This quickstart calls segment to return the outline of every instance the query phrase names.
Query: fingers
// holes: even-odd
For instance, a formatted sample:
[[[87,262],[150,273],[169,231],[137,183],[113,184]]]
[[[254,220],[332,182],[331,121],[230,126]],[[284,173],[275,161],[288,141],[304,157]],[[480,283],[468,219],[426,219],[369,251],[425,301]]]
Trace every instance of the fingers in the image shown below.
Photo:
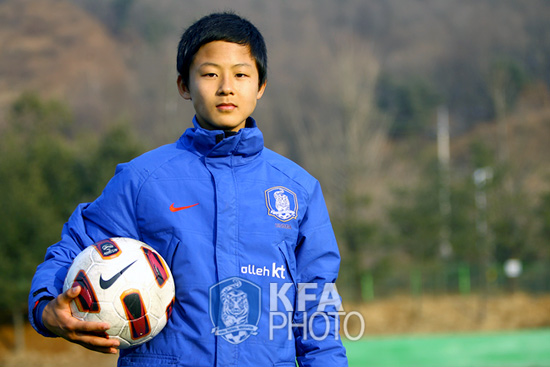
[[[115,354],[118,352],[118,348],[120,344],[118,340],[114,339],[109,339],[107,335],[104,332],[102,336],[97,336],[89,334],[76,334],[74,342],[88,349],[99,352],[107,354]]]
[[[79,344],[88,349],[104,353],[112,354],[117,353],[120,342],[116,339],[110,339],[106,332],[109,327],[108,323],[89,322],[78,320],[67,325],[62,337],[69,341]]]
[[[72,339],[77,340],[82,340],[88,337],[97,338],[109,341],[104,345],[114,346],[118,346],[119,342],[115,339],[109,339],[107,331],[110,327],[109,323],[103,322],[82,321],[75,318],[71,316],[71,319],[66,321],[64,325],[65,329]]]
[[[87,349],[105,354],[116,354],[118,353],[118,349],[113,347],[109,348],[110,347],[91,347],[90,345],[86,344],[79,344],[81,345]]]
[[[71,329],[78,333],[87,334],[101,335],[105,337],[107,336],[106,331],[110,328],[110,324],[106,322],[101,322],[83,321],[73,318],[73,322],[70,326]]]
[[[70,289],[63,293],[46,305],[43,312],[42,319],[45,326],[53,333],[71,342],[79,344],[89,349],[103,353],[117,353],[117,349],[120,343],[117,339],[110,339],[106,333],[110,326],[107,322],[92,322],[79,320],[72,316],[69,304],[71,300],[77,297],[81,290],[78,286]]]

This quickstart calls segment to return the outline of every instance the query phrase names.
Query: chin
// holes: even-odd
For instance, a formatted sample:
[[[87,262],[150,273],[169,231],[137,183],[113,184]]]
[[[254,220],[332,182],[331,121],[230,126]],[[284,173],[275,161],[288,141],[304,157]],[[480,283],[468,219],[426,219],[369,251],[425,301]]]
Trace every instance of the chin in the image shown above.
[[[244,123],[241,119],[219,118],[221,119],[199,119],[199,124],[204,128],[211,130],[233,130],[237,131],[246,126],[246,119],[244,119]],[[228,115],[224,117],[229,117]]]
[[[212,125],[215,129],[226,130],[235,130],[235,131],[239,130],[244,127],[245,127],[245,123],[219,123],[217,124],[212,124]]]

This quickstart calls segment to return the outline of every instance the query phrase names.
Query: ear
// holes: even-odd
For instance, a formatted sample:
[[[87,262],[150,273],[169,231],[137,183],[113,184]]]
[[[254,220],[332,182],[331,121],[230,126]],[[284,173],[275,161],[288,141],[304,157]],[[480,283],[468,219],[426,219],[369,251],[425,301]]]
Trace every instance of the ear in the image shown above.
[[[265,91],[267,85],[267,81],[266,81],[260,86],[257,96],[257,100],[261,99],[262,96]]]
[[[191,96],[190,92],[188,88],[185,84],[181,75],[178,75],[177,79],[177,83],[179,94],[186,100],[191,100]]]

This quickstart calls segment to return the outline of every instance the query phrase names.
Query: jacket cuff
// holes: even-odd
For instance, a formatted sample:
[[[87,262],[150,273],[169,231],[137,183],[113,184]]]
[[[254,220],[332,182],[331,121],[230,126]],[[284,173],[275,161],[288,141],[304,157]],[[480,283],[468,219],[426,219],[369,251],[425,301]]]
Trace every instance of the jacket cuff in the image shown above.
[[[57,335],[49,331],[44,325],[42,319],[43,312],[46,305],[55,297],[46,296],[39,299],[35,304],[32,311],[32,315],[34,323],[35,330],[42,335],[48,337],[57,337]]]

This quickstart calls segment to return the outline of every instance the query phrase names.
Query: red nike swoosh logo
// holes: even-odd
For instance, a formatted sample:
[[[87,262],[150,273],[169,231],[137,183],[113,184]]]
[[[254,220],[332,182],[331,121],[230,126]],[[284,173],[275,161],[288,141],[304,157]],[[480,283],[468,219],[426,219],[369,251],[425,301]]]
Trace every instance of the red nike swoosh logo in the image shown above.
[[[187,209],[198,205],[198,203],[192,205],[180,207],[175,207],[173,202],[170,207],[170,210],[171,212],[175,212]]]

